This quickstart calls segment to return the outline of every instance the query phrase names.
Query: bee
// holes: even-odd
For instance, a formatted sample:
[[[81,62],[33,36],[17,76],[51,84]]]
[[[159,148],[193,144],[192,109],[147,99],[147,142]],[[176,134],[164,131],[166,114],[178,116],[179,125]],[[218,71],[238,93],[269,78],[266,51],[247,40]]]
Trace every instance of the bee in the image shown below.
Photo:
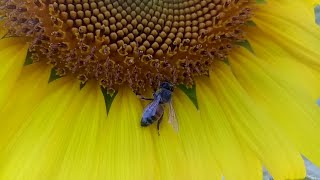
[[[158,135],[160,134],[160,124],[162,121],[164,113],[164,108],[165,104],[169,104],[169,122],[177,133],[178,129],[178,123],[173,106],[172,99],[172,95],[174,88],[173,84],[172,84],[168,82],[163,82],[162,84],[161,82],[159,89],[154,93],[153,94],[153,98],[147,98],[142,96],[138,96],[142,99],[145,100],[151,100],[152,102],[147,105],[144,110],[142,115],[141,124],[142,128],[150,125],[157,121],[157,125]]]

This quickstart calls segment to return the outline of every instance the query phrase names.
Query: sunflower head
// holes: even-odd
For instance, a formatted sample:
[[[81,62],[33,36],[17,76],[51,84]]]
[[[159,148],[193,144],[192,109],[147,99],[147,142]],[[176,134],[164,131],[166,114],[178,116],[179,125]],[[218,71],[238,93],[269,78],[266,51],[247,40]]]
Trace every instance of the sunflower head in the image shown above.
[[[0,179],[181,179],[262,179],[262,166],[266,168],[275,179],[302,179],[306,177],[306,170],[302,155],[320,166],[320,121],[319,95],[320,89],[320,52],[319,9],[318,0],[293,1],[285,0],[0,0]],[[157,89],[151,98],[147,96],[148,89]],[[156,128],[162,130],[159,137],[155,132]],[[239,45],[246,48],[232,48]],[[79,89],[79,79],[82,83]]]
[[[31,45],[30,49],[34,62],[44,58],[54,67],[60,76],[70,75],[75,76],[83,83],[91,79],[95,79],[105,88],[113,92],[123,84],[128,84],[136,92],[144,91],[148,87],[157,88],[160,83],[165,81],[190,86],[194,83],[194,77],[198,75],[208,75],[209,69],[214,59],[225,59],[234,43],[243,39],[243,27],[250,18],[251,12],[251,3],[246,0],[229,1],[225,0],[202,0],[190,1],[178,0],[174,1],[164,0],[123,0],[119,1],[109,0],[100,1],[88,0],[35,0],[29,1],[7,0],[0,3],[1,10],[6,14],[6,24],[9,29],[9,36],[26,36],[30,38]]]

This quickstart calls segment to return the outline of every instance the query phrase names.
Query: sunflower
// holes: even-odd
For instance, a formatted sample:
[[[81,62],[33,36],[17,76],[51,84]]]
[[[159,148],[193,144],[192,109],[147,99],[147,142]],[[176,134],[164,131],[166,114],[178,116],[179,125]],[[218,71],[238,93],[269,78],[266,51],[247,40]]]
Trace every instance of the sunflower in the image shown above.
[[[222,179],[262,179],[262,167],[266,168],[275,179],[300,179],[307,176],[302,155],[320,166],[320,107],[320,53],[319,49],[320,37],[317,0],[292,1],[288,0],[97,0],[0,0],[0,7],[0,124],[0,179]],[[143,111],[149,102],[138,98],[142,96],[151,97],[163,81],[175,86],[171,97],[179,126],[178,132],[171,126],[167,103],[158,106],[166,107],[158,136],[156,122],[146,128],[140,126]]]

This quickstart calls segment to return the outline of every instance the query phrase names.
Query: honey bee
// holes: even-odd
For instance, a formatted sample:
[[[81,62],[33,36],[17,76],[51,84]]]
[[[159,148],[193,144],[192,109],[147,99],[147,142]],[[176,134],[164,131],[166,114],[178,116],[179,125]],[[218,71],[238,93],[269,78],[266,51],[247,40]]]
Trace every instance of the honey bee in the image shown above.
[[[177,133],[178,129],[178,123],[173,106],[172,99],[172,95],[174,88],[173,84],[172,84],[168,82],[163,82],[162,84],[161,82],[159,89],[154,93],[153,94],[153,98],[147,98],[142,96],[138,96],[142,99],[145,100],[151,100],[152,102],[146,106],[143,112],[142,118],[141,121],[141,126],[144,127],[148,126],[157,121],[157,127],[158,133],[159,135],[160,129],[160,124],[162,121],[164,113],[164,108],[165,104],[169,104],[169,122]]]

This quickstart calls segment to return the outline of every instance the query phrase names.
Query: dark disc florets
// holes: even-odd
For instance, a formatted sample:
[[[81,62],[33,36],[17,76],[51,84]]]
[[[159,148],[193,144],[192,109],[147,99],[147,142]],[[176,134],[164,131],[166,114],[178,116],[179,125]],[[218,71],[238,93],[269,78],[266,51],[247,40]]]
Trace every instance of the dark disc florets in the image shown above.
[[[121,84],[128,84],[136,92],[142,91],[149,87],[157,87],[159,83],[165,81],[189,86],[193,84],[194,77],[198,75],[207,75],[211,64],[214,59],[224,59],[236,41],[242,40],[243,36],[242,28],[251,15],[251,2],[246,0],[119,0],[7,0],[0,2],[1,11],[6,17],[6,24],[9,29],[9,35],[16,36],[29,36],[31,43],[30,50],[33,54],[33,61],[45,59],[55,67],[60,76],[73,75],[84,82],[90,79],[95,79],[104,87],[111,90],[117,90]]]

